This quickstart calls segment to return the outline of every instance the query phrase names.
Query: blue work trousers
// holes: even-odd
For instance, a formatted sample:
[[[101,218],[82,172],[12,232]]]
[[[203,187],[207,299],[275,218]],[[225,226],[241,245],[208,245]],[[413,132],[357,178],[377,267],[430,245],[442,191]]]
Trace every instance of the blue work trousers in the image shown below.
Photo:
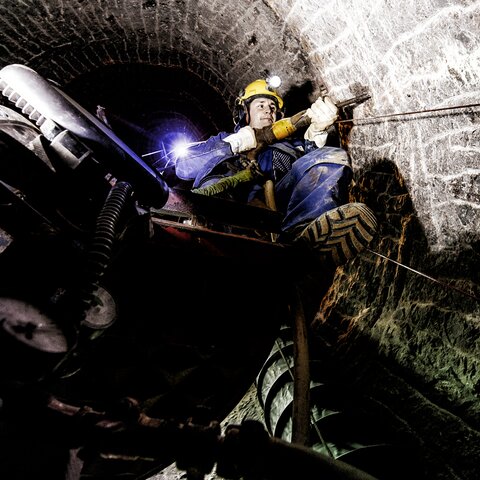
[[[348,188],[353,176],[346,151],[340,148],[332,147],[325,147],[311,151],[298,159],[293,164],[291,170],[275,185],[275,197],[278,210],[285,214],[281,227],[283,232],[295,234],[326,211],[333,209],[348,202]]]

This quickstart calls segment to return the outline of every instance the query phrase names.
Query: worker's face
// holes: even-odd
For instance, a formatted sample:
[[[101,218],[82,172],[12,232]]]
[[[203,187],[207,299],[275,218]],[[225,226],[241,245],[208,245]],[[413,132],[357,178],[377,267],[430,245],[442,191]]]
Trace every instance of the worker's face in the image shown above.
[[[249,110],[249,126],[260,129],[266,126],[270,125],[275,121],[277,108],[275,102],[268,98],[264,98],[260,97],[253,100],[250,105]]]

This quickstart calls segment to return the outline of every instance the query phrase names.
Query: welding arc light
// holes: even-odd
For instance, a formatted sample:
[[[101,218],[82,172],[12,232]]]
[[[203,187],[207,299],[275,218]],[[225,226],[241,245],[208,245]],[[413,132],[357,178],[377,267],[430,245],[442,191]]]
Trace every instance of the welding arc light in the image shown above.
[[[181,137],[181,138],[175,141],[172,146],[172,151],[176,157],[182,157],[186,155],[188,151],[190,144],[184,137]]]
[[[276,75],[272,75],[267,78],[266,81],[269,88],[270,89],[276,89],[280,86],[282,82],[280,77]]]

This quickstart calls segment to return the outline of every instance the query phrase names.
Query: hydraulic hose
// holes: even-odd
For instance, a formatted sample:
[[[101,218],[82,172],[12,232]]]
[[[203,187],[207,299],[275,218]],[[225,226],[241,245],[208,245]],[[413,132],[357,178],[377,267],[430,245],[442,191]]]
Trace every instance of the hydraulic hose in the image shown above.
[[[87,266],[87,281],[83,293],[83,297],[85,308],[89,306],[92,294],[96,289],[100,278],[104,272],[110,260],[116,231],[116,226],[123,208],[132,190],[132,186],[126,182],[118,182],[112,188],[97,219],[96,229],[91,249],[90,248]]]
[[[76,286],[71,286],[57,302],[57,306],[67,319],[74,319],[74,325],[68,325],[71,329],[79,326],[85,318],[87,310],[92,307],[95,300],[95,293],[98,288],[99,281],[111,259],[111,254],[115,238],[117,224],[121,213],[132,190],[132,186],[125,182],[117,182],[111,189],[97,218],[95,232],[91,245],[88,250],[84,270],[78,275]]]
[[[215,195],[220,193],[226,190],[234,188],[240,184],[246,182],[251,181],[255,179],[255,175],[250,168],[247,168],[231,176],[225,177],[221,179],[214,184],[192,190],[193,192],[209,196]]]
[[[128,182],[117,182],[111,189],[97,218],[96,227],[91,246],[88,251],[84,270],[78,277],[76,285],[72,285],[56,301],[57,314],[70,334],[75,337],[75,341],[69,350],[44,379],[57,376],[67,377],[77,372],[82,357],[78,354],[89,344],[85,341],[94,338],[90,336],[91,329],[82,329],[90,309],[94,307],[99,300],[98,292],[100,279],[110,262],[118,221],[128,198],[134,188]]]

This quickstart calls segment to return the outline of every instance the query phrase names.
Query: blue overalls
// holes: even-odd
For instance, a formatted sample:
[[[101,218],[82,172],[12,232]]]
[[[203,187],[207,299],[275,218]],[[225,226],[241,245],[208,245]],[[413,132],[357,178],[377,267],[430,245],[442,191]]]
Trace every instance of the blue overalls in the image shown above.
[[[281,226],[282,232],[294,234],[325,212],[348,202],[348,188],[352,178],[352,172],[346,151],[340,148],[325,146],[318,149],[314,143],[306,140],[295,139],[270,145],[258,155],[257,161],[266,178],[271,178],[275,183],[275,198],[277,209],[285,216]],[[177,158],[175,170],[178,177],[183,180],[193,181],[193,189],[217,182],[222,176],[232,175],[236,171],[230,167],[240,158],[233,154],[229,143],[221,140],[230,134],[224,131],[203,142],[192,145],[184,156]],[[260,195],[263,187],[257,184],[249,184],[246,198],[247,202]]]

